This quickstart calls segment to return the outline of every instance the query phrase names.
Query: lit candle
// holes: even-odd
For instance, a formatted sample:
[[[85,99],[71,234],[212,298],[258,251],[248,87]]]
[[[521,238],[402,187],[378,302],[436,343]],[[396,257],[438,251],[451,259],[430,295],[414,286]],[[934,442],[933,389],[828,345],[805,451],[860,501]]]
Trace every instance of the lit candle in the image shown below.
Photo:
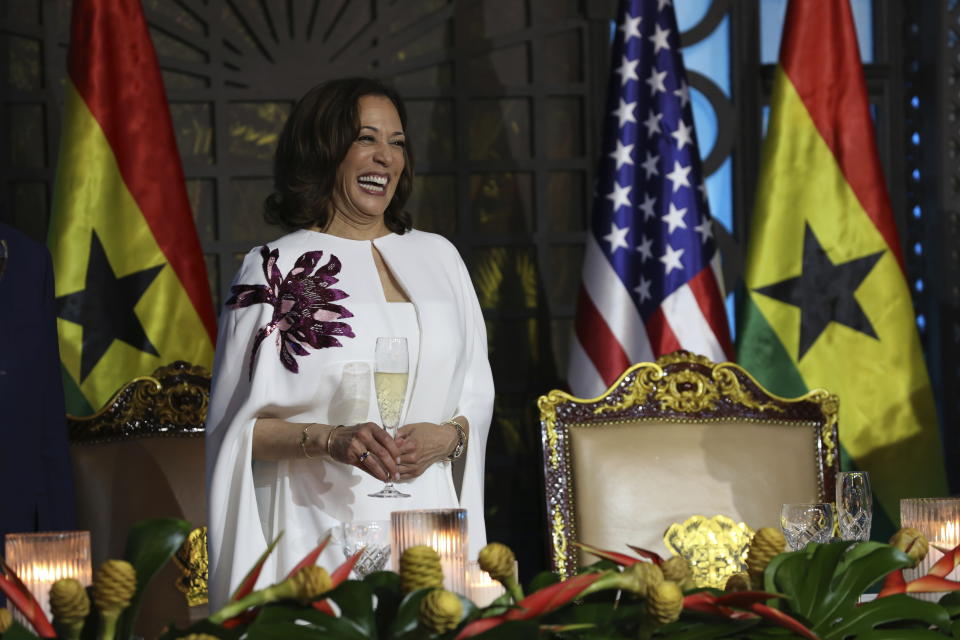
[[[907,581],[926,575],[932,567],[944,554],[960,544],[960,499],[950,498],[901,499],[901,526],[917,529],[927,538],[929,545],[928,555],[920,562],[916,568],[903,570]],[[942,597],[943,593],[910,594],[916,598],[936,602]],[[956,569],[947,576],[955,580]]]
[[[434,549],[440,557],[444,578],[444,587],[453,592],[466,595],[465,577],[467,545],[467,515],[465,509],[438,509],[432,510],[398,511],[391,513],[391,553],[395,569],[399,567],[399,559],[405,549],[417,545],[427,545]]]
[[[467,597],[471,599],[478,607],[484,607],[489,606],[492,602],[505,593],[505,589],[500,582],[490,577],[488,573],[480,568],[478,562],[469,562],[467,568],[466,578],[467,586]],[[516,561],[514,564],[514,575],[516,578],[517,570]]]
[[[6,534],[5,551],[6,562],[38,601],[47,616],[51,617],[49,602],[49,591],[54,582],[62,578],[75,578],[85,587],[91,585],[92,579],[90,545],[90,535],[88,531],[70,531],[66,532],[16,533]],[[30,624],[17,613],[18,620],[29,628]]]

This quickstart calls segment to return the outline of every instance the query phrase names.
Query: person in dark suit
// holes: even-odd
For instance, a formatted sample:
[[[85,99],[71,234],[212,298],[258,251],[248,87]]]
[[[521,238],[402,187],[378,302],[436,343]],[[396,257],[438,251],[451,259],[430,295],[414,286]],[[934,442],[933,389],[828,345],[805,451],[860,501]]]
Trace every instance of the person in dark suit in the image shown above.
[[[58,344],[52,260],[46,247],[0,221],[0,494],[0,543],[6,533],[66,530],[76,527],[75,497],[70,463],[68,437]]]

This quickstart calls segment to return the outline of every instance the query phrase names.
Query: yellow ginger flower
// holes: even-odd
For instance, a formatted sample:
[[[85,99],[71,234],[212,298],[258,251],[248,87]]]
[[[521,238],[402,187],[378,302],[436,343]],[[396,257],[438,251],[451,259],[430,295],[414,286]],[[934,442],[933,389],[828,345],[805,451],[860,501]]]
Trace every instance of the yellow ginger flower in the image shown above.
[[[623,573],[632,577],[635,581],[636,587],[630,590],[640,597],[644,598],[649,596],[650,590],[656,587],[664,581],[664,575],[662,568],[652,563],[644,562],[638,562],[624,569]]]
[[[433,589],[421,601],[418,612],[418,619],[426,627],[436,633],[445,633],[455,628],[459,623],[463,614],[461,599],[455,594],[443,589]]]
[[[100,611],[101,623],[101,640],[112,640],[115,634],[117,621],[122,611],[128,606],[136,588],[136,573],[131,563],[121,560],[107,560],[98,570],[94,579],[92,594],[94,603]]]
[[[178,640],[218,640],[216,637],[211,635],[202,633],[192,634],[178,638]]]
[[[232,601],[209,617],[209,621],[215,624],[219,624],[251,608],[261,606],[284,599],[294,599],[304,604],[314,600],[328,591],[332,588],[332,580],[324,568],[314,565],[309,565],[302,568],[284,581],[250,593],[239,600]]]
[[[725,587],[725,591],[729,592],[744,591],[749,591],[752,587],[752,581],[750,575],[745,572],[740,572],[732,575],[728,578]]]
[[[928,542],[922,533],[915,529],[909,528],[901,528],[890,540],[891,545],[905,552],[913,562],[912,567],[916,567],[918,563],[926,557],[929,547]]]
[[[523,597],[523,592],[514,575],[515,555],[509,547],[501,543],[494,542],[486,545],[480,552],[478,558],[478,563],[481,569],[485,571],[494,579],[500,582],[508,592],[515,602],[519,602]]]
[[[94,602],[101,613],[109,611],[121,611],[128,606],[136,588],[136,574],[132,564],[122,560],[107,560],[99,569],[94,580],[93,589],[93,598]]]
[[[493,542],[486,545],[480,552],[478,558],[478,563],[481,569],[487,572],[494,579],[502,582],[513,575],[514,567],[515,557],[511,549],[502,543]]]
[[[289,579],[293,587],[295,592],[292,597],[304,604],[308,603],[328,591],[332,588],[332,581],[326,569],[315,565],[309,565],[302,568]]]
[[[659,626],[676,621],[680,616],[683,606],[683,592],[675,582],[665,580],[649,589],[646,603],[647,611],[651,619]]]
[[[756,532],[750,544],[747,559],[748,572],[755,587],[761,586],[763,573],[767,566],[774,557],[785,551],[786,547],[786,540],[781,530],[768,527],[761,527]]]
[[[686,559],[681,556],[674,555],[663,562],[660,567],[662,571],[664,579],[675,582],[683,589],[692,588],[692,572],[689,564]]]
[[[7,608],[0,608],[0,634],[4,633],[11,627],[13,622],[12,615]]]
[[[90,610],[90,601],[84,586],[77,580],[70,578],[65,578],[55,581],[51,588],[49,597],[51,610],[54,617],[53,623],[57,630],[59,636],[67,640],[74,640],[79,637],[86,617]]]
[[[427,545],[417,545],[407,548],[402,554],[400,560],[400,572],[401,588],[403,592],[408,593],[419,589],[431,587],[442,588],[443,580],[443,574],[440,562],[440,558],[436,551]]]

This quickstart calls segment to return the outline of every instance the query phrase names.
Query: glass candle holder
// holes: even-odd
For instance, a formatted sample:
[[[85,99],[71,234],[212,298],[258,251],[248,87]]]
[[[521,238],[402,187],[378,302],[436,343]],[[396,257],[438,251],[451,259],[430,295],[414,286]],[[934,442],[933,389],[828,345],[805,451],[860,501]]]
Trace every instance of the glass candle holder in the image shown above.
[[[932,567],[944,554],[960,544],[960,498],[912,498],[900,500],[901,527],[910,527],[918,530],[927,538],[929,545],[928,555],[913,569],[904,569],[904,576],[908,581],[927,574]],[[931,594],[910,594],[921,599],[936,602],[945,594],[932,592]],[[958,572],[954,570],[946,577],[956,581]]]
[[[494,579],[485,571],[481,569],[478,562],[468,562],[466,572],[466,596],[481,608],[489,606],[492,602],[505,593],[505,589],[500,582]],[[518,566],[515,560],[513,573],[516,580],[518,574]]]
[[[423,545],[431,547],[439,554],[444,577],[444,588],[458,594],[467,595],[465,577],[468,544],[467,531],[467,513],[465,509],[435,509],[430,510],[395,511],[391,513],[391,552],[394,569],[398,571],[400,558],[404,550],[412,546]]]
[[[61,532],[11,533],[5,535],[5,558],[7,563],[41,605],[46,614],[50,619],[49,592],[52,584],[61,578],[74,578],[86,587],[92,583],[90,531],[66,531]],[[15,610],[15,616],[22,625],[31,628],[28,621]]]

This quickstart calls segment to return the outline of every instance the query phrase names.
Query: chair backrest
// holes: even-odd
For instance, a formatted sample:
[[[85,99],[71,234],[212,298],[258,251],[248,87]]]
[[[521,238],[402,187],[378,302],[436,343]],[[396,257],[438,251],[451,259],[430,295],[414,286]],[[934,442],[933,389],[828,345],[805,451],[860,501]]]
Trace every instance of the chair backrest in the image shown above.
[[[663,533],[672,522],[682,523],[691,515],[724,515],[753,527],[778,526],[781,503],[832,501],[839,458],[836,396],[818,389],[796,399],[782,399],[769,393],[743,369],[732,363],[714,363],[703,357],[678,350],[654,362],[631,366],[607,392],[595,399],[580,399],[558,390],[539,398],[544,465],[545,491],[553,570],[565,576],[573,574],[581,563],[594,561],[572,545],[576,540],[602,548],[627,552],[626,544],[663,552]]]
[[[90,530],[94,568],[109,558],[122,558],[127,535],[132,525],[144,519],[156,517],[178,517],[198,528],[206,523],[204,460],[204,425],[210,392],[210,373],[204,368],[180,361],[157,369],[151,376],[139,377],[126,384],[94,415],[86,417],[68,416],[71,453],[77,496],[79,528]],[[136,631],[144,637],[156,637],[165,625],[174,622],[184,625],[204,612],[187,604],[201,602],[196,593],[188,594],[182,585],[187,584],[178,565],[170,563],[154,578],[145,595]]]

